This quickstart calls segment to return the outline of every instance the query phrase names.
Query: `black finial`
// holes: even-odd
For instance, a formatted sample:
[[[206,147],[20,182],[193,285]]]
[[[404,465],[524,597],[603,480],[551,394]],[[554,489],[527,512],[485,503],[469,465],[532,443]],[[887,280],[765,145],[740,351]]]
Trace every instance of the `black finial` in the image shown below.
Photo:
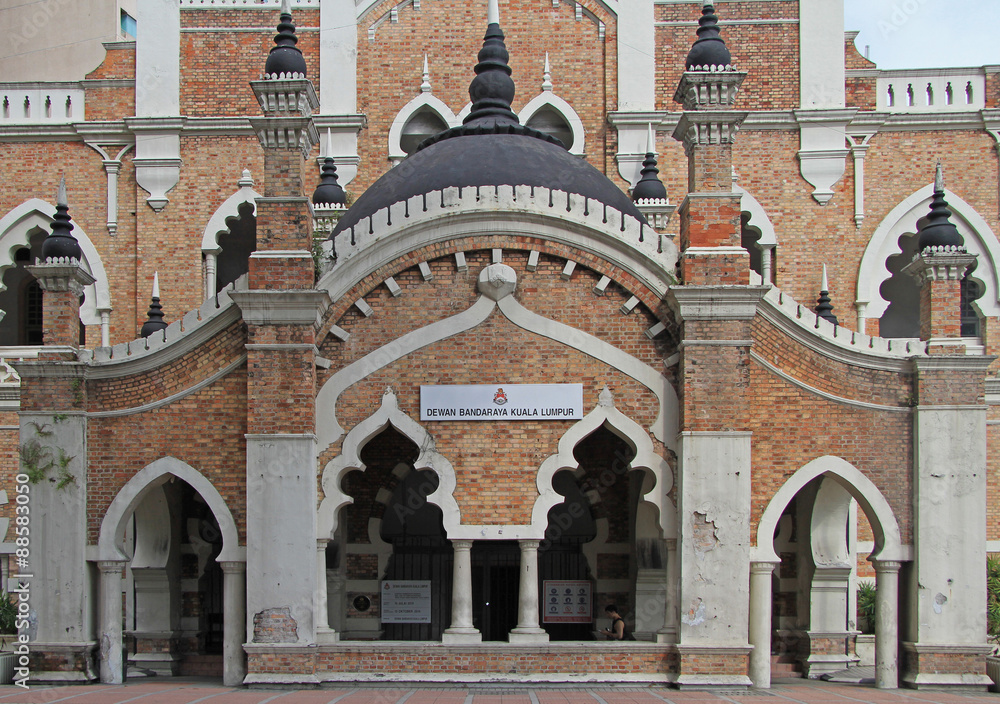
[[[346,195],[343,189],[339,184],[336,171],[336,167],[332,158],[328,156],[324,160],[320,182],[314,191],[312,201],[314,205],[342,205],[346,204]]]
[[[818,317],[827,320],[835,325],[839,325],[838,318],[832,313],[833,309],[829,295],[829,285],[827,279],[827,274],[826,265],[823,266],[823,278],[820,293],[815,311]]]
[[[940,162],[937,163],[933,197],[930,206],[930,212],[923,224],[918,229],[918,250],[922,251],[928,247],[951,246],[962,246],[964,241],[954,224],[949,220],[952,213],[944,197],[943,172]]]
[[[515,95],[515,85],[511,77],[512,72],[508,63],[509,55],[504,42],[504,35],[499,25],[499,13],[496,0],[490,0],[488,8],[488,25],[482,49],[478,52],[478,63],[475,67],[476,76],[470,84],[469,92],[473,105],[470,113],[462,123],[467,125],[474,122],[478,125],[519,124],[518,116],[510,109]]]
[[[265,76],[279,76],[283,74],[287,77],[299,76],[304,77],[307,71],[305,60],[300,49],[296,47],[297,38],[288,0],[283,0],[280,15],[280,20],[277,26],[278,33],[274,39],[275,46],[271,48],[265,64]]]
[[[43,261],[53,258],[66,258],[82,260],[82,250],[77,240],[71,233],[74,227],[68,214],[68,205],[66,191],[65,179],[61,177],[57,197],[56,212],[54,216],[50,234],[46,237],[42,244],[41,253]]]
[[[648,128],[647,148],[641,171],[641,177],[632,190],[632,200],[636,201],[648,199],[667,199],[666,189],[658,177],[657,161],[655,154],[655,144],[651,124]]]
[[[158,273],[155,272],[151,301],[147,315],[148,319],[142,326],[140,332],[140,336],[144,338],[148,337],[154,333],[167,328],[168,324],[164,320],[164,316],[160,302],[158,279]]]
[[[697,70],[703,67],[715,66],[724,67],[732,64],[731,55],[720,35],[718,24],[718,18],[714,11],[714,5],[710,2],[706,2],[703,6],[702,15],[699,19],[698,38],[693,45],[686,59],[685,65],[687,70]]]

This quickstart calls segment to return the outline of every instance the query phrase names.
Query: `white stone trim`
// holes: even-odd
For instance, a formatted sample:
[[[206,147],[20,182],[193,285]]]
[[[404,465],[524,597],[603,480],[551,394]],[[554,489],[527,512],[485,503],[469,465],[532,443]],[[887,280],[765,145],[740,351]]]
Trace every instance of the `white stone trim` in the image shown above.
[[[750,219],[747,224],[760,231],[761,236],[757,243],[758,248],[772,247],[777,246],[778,243],[774,227],[763,207],[756,198],[743,188],[734,184],[733,191],[741,194],[740,209],[750,214]],[[766,256],[766,252],[761,253]]]
[[[367,468],[360,458],[361,449],[374,437],[390,425],[418,446],[420,453],[413,465],[414,470],[429,469],[437,475],[439,481],[437,489],[427,496],[427,502],[438,506],[442,512],[443,523],[448,537],[454,540],[456,530],[461,524],[461,514],[454,496],[456,478],[453,466],[445,457],[436,451],[434,439],[422,426],[399,409],[397,397],[391,389],[387,389],[383,396],[380,408],[373,414],[356,425],[346,436],[339,455],[325,465],[321,476],[324,497],[319,507],[317,518],[317,538],[334,540],[340,508],[353,502],[352,498],[341,490],[341,481],[348,472],[356,470],[364,472]]]
[[[250,203],[253,207],[253,213],[256,218],[256,199],[264,197],[253,189],[253,180],[245,181],[249,176],[249,172],[245,172],[240,181],[240,188],[226,199],[216,210],[210,218],[204,230],[201,247],[203,252],[218,253],[221,249],[218,243],[219,235],[230,230],[226,221],[230,218],[235,218],[239,216],[238,207],[245,203]]]
[[[390,127],[388,134],[388,156],[394,165],[408,156],[401,146],[402,131],[407,122],[421,110],[426,108],[438,115],[449,128],[459,126],[462,122],[443,101],[429,92],[422,92],[407,103],[396,115]]]
[[[934,188],[932,182],[912,194],[897,205],[880,223],[872,235],[862,257],[858,272],[856,306],[865,305],[865,318],[881,318],[889,304],[879,293],[880,285],[891,277],[885,263],[889,257],[899,253],[898,240],[902,234],[917,232],[917,222],[928,214]],[[978,265],[973,277],[985,286],[984,295],[974,303],[982,316],[989,317],[1000,317],[1000,242],[988,224],[974,208],[952,191],[945,189],[945,197],[953,214],[951,220],[962,236],[968,252],[978,254]]]
[[[201,495],[215,516],[223,536],[223,548],[216,560],[220,562],[227,561],[246,561],[246,548],[239,545],[237,528],[231,513],[222,497],[211,482],[198,471],[186,463],[172,456],[167,456],[156,460],[137,472],[121,489],[111,503],[101,523],[96,561],[119,561],[128,559],[123,550],[125,532],[129,518],[151,489],[165,483],[173,476],[185,481]]]
[[[585,128],[578,114],[567,101],[549,91],[544,91],[530,100],[518,113],[518,117],[522,125],[527,125],[528,121],[538,112],[546,107],[550,107],[555,111],[565,120],[573,135],[573,144],[568,150],[571,154],[583,156],[585,152]]]
[[[678,249],[672,240],[657,233],[643,223],[597,201],[575,194],[528,186],[484,187],[448,188],[398,202],[371,215],[336,237],[337,264],[317,282],[317,288],[328,290],[333,300],[337,300],[369,272],[421,247],[464,237],[500,232],[509,237],[542,238],[581,250],[618,265],[661,298],[675,278]]]
[[[790,476],[770,500],[759,522],[756,535],[756,547],[751,549],[751,561],[780,561],[773,547],[775,530],[785,508],[800,490],[812,480],[824,474],[836,481],[848,491],[861,507],[870,523],[874,534],[877,552],[873,555],[873,559],[906,561],[911,558],[903,548],[898,525],[891,508],[879,489],[859,470],[842,458],[826,455],[812,460]]]
[[[12,209],[0,219],[0,291],[4,290],[2,279],[5,270],[14,265],[14,254],[17,249],[28,246],[28,233],[37,227],[50,232],[56,208],[39,198],[31,198]],[[100,255],[92,241],[75,219],[72,233],[79,243],[82,251],[82,267],[95,278],[95,283],[84,288],[85,298],[80,310],[80,317],[85,325],[100,325],[102,321],[100,312],[112,310],[108,280]]]
[[[599,403],[593,410],[569,429],[559,440],[558,452],[545,459],[540,466],[536,480],[539,496],[532,509],[532,526],[540,529],[542,538],[548,523],[548,511],[565,499],[554,490],[552,482],[555,475],[562,470],[576,471],[580,467],[574,456],[574,448],[587,436],[604,426],[628,444],[636,455],[623,471],[634,469],[646,469],[654,476],[655,482],[648,492],[642,494],[642,499],[656,507],[664,539],[677,538],[676,508],[667,495],[675,482],[673,472],[664,458],[655,452],[649,436],[640,426],[613,406]]]

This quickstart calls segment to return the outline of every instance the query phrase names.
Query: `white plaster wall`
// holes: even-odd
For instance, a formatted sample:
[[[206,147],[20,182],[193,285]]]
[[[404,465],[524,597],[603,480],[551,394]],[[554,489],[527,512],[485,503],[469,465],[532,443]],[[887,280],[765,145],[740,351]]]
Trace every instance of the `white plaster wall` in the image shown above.
[[[51,414],[22,413],[20,419],[20,440],[22,444],[36,439],[44,447],[61,449],[72,458],[67,468],[76,479],[60,490],[55,482],[43,481],[29,485],[30,568],[20,571],[34,574],[34,579],[30,580],[30,603],[37,616],[37,632],[32,635],[32,641],[39,643],[82,643],[94,639],[90,569],[86,560],[86,501],[87,487],[85,467],[86,447],[86,419],[81,415],[70,416],[56,422]],[[38,428],[54,433],[47,437],[39,437]]]
[[[916,473],[914,491],[916,569],[910,638],[924,644],[986,643],[986,624],[983,614],[986,597],[984,573],[986,510],[986,408],[918,407],[915,414]]]
[[[351,114],[357,112],[357,20],[354,0],[322,0],[320,8],[320,48],[321,72],[319,80],[320,113],[325,115],[334,114]]]
[[[678,512],[680,529],[678,552],[680,563],[680,643],[685,645],[745,646],[748,641],[749,604],[750,474],[751,433],[683,433],[680,437],[679,500]]]
[[[799,0],[800,89],[800,107],[806,110],[833,109],[843,108],[845,104],[845,63],[844,0]]]
[[[617,11],[618,29],[618,111],[655,111],[655,28],[653,4],[652,0],[623,0],[612,7]]]
[[[139,35],[136,46],[136,117],[161,117],[176,116],[180,114],[179,99],[179,65],[180,19],[179,0],[142,0],[137,7],[137,24]]]
[[[254,615],[264,610],[287,607],[297,624],[297,643],[304,644],[314,642],[313,602],[316,573],[316,531],[315,522],[317,501],[316,444],[314,435],[247,435],[247,633],[252,640]]]

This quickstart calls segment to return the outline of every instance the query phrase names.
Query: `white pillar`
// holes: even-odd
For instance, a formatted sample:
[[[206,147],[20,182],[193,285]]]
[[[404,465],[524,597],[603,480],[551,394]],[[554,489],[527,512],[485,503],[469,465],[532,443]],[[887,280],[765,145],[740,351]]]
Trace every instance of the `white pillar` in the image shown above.
[[[442,633],[442,643],[477,643],[482,641],[481,633],[474,627],[472,613],[471,540],[452,540],[454,556],[453,560],[452,599],[452,615],[451,626]]]
[[[99,649],[101,682],[111,684],[122,684],[124,680],[123,658],[122,609],[122,585],[121,574],[125,561],[99,561],[98,566],[100,573],[100,632]]]
[[[749,655],[749,675],[755,688],[770,688],[771,684],[770,656],[771,652],[772,582],[772,573],[779,562],[767,561],[752,561],[750,567],[749,641],[753,647]]]
[[[101,336],[101,346],[106,347],[110,346],[110,332],[109,328],[110,324],[110,310],[103,309],[99,311],[100,316]]]
[[[245,561],[223,561],[219,563],[223,571],[223,684],[230,687],[242,685],[247,671],[243,644],[246,640],[246,583],[245,579],[246,565]]]
[[[679,564],[676,539],[666,539],[667,552],[666,573],[665,577],[666,583],[664,613],[664,627],[657,633],[656,642],[661,643],[676,644],[678,640],[678,623],[679,619],[678,594]]]
[[[109,235],[114,236],[117,232],[118,177],[121,166],[121,161],[116,159],[107,159],[102,162],[107,175],[107,221],[106,223]]]
[[[541,540],[520,540],[520,576],[518,602],[518,625],[509,633],[509,643],[532,643],[547,642],[549,638],[547,633],[539,627],[539,599],[538,584],[537,551]]]
[[[865,158],[868,148],[867,139],[859,144],[852,139],[852,144],[851,149],[853,154],[855,171],[854,196],[854,219],[857,227],[860,227],[864,219],[864,213],[865,203],[864,199],[865,177]]]
[[[326,551],[329,540],[317,538],[316,565],[315,606],[314,605],[317,643],[332,643],[339,641],[339,635],[329,624],[328,591],[326,563]]]
[[[884,560],[872,560],[876,573],[876,588],[877,592],[875,633],[876,653],[876,687],[882,689],[897,689],[898,682],[898,575],[901,564],[899,561]]]
[[[762,282],[764,286],[773,284],[773,254],[775,246],[771,244],[759,246],[761,253]]]
[[[216,294],[217,280],[217,261],[218,251],[204,251],[205,261],[205,280],[204,297],[206,300]]]

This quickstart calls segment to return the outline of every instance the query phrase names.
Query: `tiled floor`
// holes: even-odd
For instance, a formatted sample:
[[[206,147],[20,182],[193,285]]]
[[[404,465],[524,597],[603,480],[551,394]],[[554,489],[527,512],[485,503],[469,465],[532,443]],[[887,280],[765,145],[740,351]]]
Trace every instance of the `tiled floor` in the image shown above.
[[[962,704],[1000,704],[1000,694],[896,690],[878,690],[867,684],[830,683],[800,680],[783,680],[775,683],[772,689],[729,692],[680,691],[667,688],[629,685],[582,687],[470,687],[463,685],[415,688],[403,686],[388,688],[338,686],[334,688],[315,690],[225,688],[212,680],[184,679],[132,682],[123,686],[91,685],[56,687],[33,687],[28,691],[12,686],[0,687],[0,704],[197,704],[392,704],[741,704]]]

